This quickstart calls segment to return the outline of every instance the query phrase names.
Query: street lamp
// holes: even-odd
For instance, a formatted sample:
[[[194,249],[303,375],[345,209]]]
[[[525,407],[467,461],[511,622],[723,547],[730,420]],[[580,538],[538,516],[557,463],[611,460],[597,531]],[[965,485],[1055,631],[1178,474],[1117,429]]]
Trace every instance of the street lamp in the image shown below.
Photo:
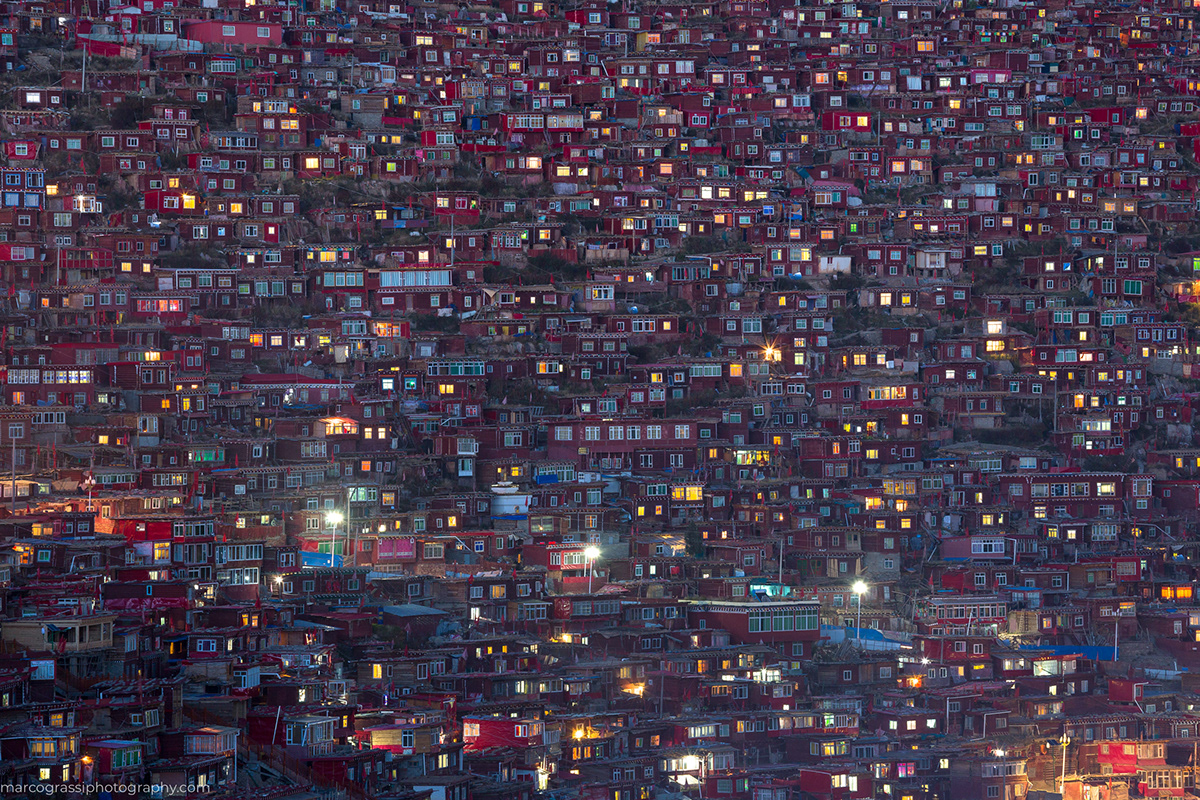
[[[590,595],[592,591],[592,583],[594,571],[594,560],[600,556],[600,549],[594,546],[590,546],[583,551],[588,564],[588,591]]]
[[[1070,736],[1065,730],[1059,740],[1062,750],[1062,759],[1059,783],[1059,793],[1064,794],[1065,778],[1065,773],[1067,757],[1067,750],[1071,742]]]
[[[330,550],[331,560],[330,565],[334,567],[336,554],[336,542],[337,526],[343,522],[344,518],[342,514],[336,510],[330,510],[325,517],[328,526],[334,529],[331,538],[331,552]]]
[[[867,584],[863,580],[859,580],[853,583],[851,588],[857,599],[856,641],[861,647],[861,611],[862,595],[867,592],[868,588]]]

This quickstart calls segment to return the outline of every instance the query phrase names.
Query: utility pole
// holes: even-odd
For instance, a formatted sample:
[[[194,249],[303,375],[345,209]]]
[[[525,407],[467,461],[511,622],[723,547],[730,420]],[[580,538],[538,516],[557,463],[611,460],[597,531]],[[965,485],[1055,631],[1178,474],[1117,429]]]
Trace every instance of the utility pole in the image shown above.
[[[780,540],[778,557],[779,563],[779,574],[778,581],[781,586],[779,590],[781,598],[783,593],[783,577],[784,555],[784,538],[781,534]]]

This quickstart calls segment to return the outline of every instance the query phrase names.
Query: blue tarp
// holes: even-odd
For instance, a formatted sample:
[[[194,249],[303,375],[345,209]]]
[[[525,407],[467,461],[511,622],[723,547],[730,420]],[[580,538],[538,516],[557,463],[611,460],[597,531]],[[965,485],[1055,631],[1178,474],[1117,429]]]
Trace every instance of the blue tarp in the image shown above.
[[[1078,654],[1095,661],[1112,661],[1114,648],[1109,646],[1044,646],[1029,644],[1020,644],[1017,649],[1023,650],[1042,651],[1051,653],[1055,655],[1063,655]]]
[[[337,555],[325,553],[301,551],[302,567],[313,568],[317,568],[342,567],[342,555]]]

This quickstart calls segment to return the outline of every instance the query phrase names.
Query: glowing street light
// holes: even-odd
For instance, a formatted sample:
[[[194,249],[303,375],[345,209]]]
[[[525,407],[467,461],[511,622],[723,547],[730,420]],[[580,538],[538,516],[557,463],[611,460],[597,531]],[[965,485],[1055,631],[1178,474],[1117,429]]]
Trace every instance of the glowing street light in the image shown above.
[[[590,595],[592,591],[592,583],[594,571],[594,561],[600,556],[600,549],[594,546],[589,546],[583,551],[588,565],[588,591]]]
[[[854,582],[851,588],[857,599],[856,639],[861,646],[861,609],[862,597],[868,590],[868,586],[862,579]]]
[[[341,524],[344,520],[343,514],[336,510],[330,510],[325,516],[327,526],[333,528],[333,533],[331,537],[330,560],[330,567],[334,566],[336,557],[337,531],[337,526]]]

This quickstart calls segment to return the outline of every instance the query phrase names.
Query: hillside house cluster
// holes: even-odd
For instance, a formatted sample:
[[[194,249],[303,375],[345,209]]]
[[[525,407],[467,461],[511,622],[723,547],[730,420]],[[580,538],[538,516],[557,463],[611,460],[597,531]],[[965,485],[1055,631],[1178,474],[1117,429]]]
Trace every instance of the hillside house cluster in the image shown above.
[[[0,785],[63,791],[156,784],[158,796],[218,800],[668,800],[1117,800],[1195,796],[1200,721],[1198,565],[1200,294],[1200,63],[1193,3],[714,0],[495,0],[485,3],[181,0],[127,5],[3,0],[0,16]]]

